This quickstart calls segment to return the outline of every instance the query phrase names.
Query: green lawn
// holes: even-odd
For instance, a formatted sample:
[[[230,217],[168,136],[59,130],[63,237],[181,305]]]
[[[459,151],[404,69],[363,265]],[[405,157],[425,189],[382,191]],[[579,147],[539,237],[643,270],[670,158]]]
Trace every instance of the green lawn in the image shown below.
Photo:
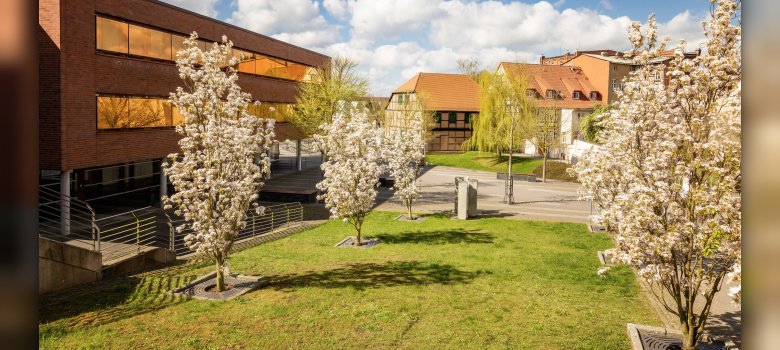
[[[441,154],[430,154],[426,156],[427,163],[433,165],[438,165],[485,171],[494,172],[507,172],[508,154],[498,158],[494,153],[482,152],[463,152],[465,153]],[[514,156],[513,159],[513,173],[534,174],[541,178],[543,160],[540,159]],[[548,178],[571,181],[574,179],[566,174],[565,170],[568,166],[568,163],[548,160]]]
[[[231,271],[269,276],[272,284],[228,302],[184,300],[161,293],[211,271],[211,265],[188,266],[167,272],[137,276],[104,287],[102,292],[74,297],[41,309],[40,348],[143,349],[155,348],[244,349],[310,348],[433,349],[443,348],[464,349],[628,349],[625,323],[660,324],[641,294],[632,271],[624,266],[613,269],[607,277],[598,277],[596,251],[612,246],[607,234],[589,233],[584,225],[510,220],[497,218],[463,221],[433,216],[422,223],[394,222],[395,213],[373,212],[366,222],[367,237],[379,237],[385,242],[372,249],[334,248],[334,244],[352,233],[347,225],[335,220],[317,228],[234,254],[231,261]]]

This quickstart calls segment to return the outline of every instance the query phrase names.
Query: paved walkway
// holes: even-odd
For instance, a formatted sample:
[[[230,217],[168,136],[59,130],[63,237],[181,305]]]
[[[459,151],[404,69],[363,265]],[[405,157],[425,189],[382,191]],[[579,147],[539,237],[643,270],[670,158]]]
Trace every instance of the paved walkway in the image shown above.
[[[504,180],[496,179],[496,173],[440,166],[426,166],[422,175],[418,180],[421,187],[421,197],[414,206],[414,211],[418,213],[431,213],[454,210],[454,185],[456,176],[467,176],[478,181],[478,207],[482,217],[504,217],[518,219],[539,220],[564,222],[587,223],[590,212],[590,201],[580,201],[577,192],[578,184],[574,183],[548,180],[548,183],[538,182],[532,183],[514,180],[514,194],[515,204],[510,205],[502,203],[504,195]],[[380,188],[377,210],[405,211],[403,204],[386,188]]]

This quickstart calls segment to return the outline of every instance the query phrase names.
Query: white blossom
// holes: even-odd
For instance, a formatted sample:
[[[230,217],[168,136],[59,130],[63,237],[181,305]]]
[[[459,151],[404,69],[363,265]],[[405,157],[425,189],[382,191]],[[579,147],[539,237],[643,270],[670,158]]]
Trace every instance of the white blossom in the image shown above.
[[[225,264],[239,229],[244,228],[247,211],[258,198],[258,192],[263,184],[262,180],[269,169],[268,148],[273,141],[274,121],[260,119],[248,113],[247,108],[252,96],[241,91],[237,83],[238,75],[233,67],[238,61],[231,54],[232,43],[224,37],[222,43],[214,43],[209,51],[202,51],[197,44],[197,34],[193,33],[185,42],[186,49],[177,53],[177,68],[186,88],[178,87],[169,99],[184,117],[184,124],[175,128],[182,137],[179,143],[182,153],[169,155],[170,163],[165,165],[164,169],[175,189],[175,193],[164,199],[167,207],[175,209],[175,213],[184,218],[184,223],[175,229],[179,232],[190,231],[185,238],[186,245],[193,250],[213,258],[217,266],[218,286],[226,268]]]
[[[425,138],[425,132],[422,121],[418,118],[413,118],[403,127],[389,128],[384,150],[384,158],[386,162],[387,170],[394,181],[393,189],[395,190],[395,195],[399,197],[406,207],[409,220],[413,219],[412,206],[415,200],[420,196],[417,181],[424,158]]]
[[[732,23],[739,5],[731,0],[722,0],[717,4],[712,17],[703,25],[708,39],[706,52],[694,59],[683,58],[683,42],[667,67],[668,87],[654,77],[664,66],[649,64],[666,42],[656,48],[655,21],[648,21],[649,28],[644,36],[636,25],[628,31],[636,52],[635,59],[640,68],[630,75],[612,113],[601,118],[603,146],[587,154],[576,166],[584,197],[592,198],[600,212],[594,219],[605,225],[614,236],[617,251],[616,258],[636,268],[641,276],[654,286],[656,294],[668,310],[679,317],[687,348],[698,342],[707,319],[712,298],[721,287],[726,273],[731,272],[738,279],[741,256],[741,196],[740,192],[741,134],[741,86],[740,27]],[[693,309],[696,295],[704,295],[704,308]],[[740,300],[741,288],[733,291],[735,300]]]
[[[352,225],[356,230],[357,244],[361,244],[362,227],[365,216],[374,206],[380,176],[382,172],[381,162],[381,130],[371,122],[365,110],[341,108],[334,116],[331,122],[321,126],[322,134],[315,136],[326,157],[326,161],[320,166],[324,173],[322,181],[316,185],[323,192],[319,197],[332,214],[331,218],[344,220]]]
[[[606,266],[608,267],[600,267],[597,271],[597,275],[602,276],[602,277],[607,275],[607,274],[611,268],[611,267]]]

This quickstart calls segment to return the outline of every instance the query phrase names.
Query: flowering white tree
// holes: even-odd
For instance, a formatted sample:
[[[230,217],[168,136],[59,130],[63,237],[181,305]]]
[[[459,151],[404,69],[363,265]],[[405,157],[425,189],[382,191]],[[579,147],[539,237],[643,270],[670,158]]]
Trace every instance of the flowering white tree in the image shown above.
[[[322,164],[323,180],[316,185],[323,192],[318,198],[324,200],[334,219],[340,219],[351,224],[356,229],[356,245],[362,245],[361,234],[365,216],[374,206],[380,176],[382,172],[381,162],[381,130],[371,122],[366,112],[353,108],[348,110],[349,116],[343,110],[335,114],[331,122],[322,126],[322,135],[315,136],[326,156],[327,161]]]
[[[193,250],[213,258],[216,264],[216,291],[225,291],[224,276],[228,256],[239,229],[244,228],[247,212],[258,197],[258,192],[263,185],[262,181],[269,168],[267,149],[272,144],[274,121],[261,119],[248,113],[247,109],[251,96],[241,91],[237,83],[238,75],[233,67],[238,61],[231,56],[232,43],[223,36],[221,44],[215,42],[210,50],[204,52],[196,45],[197,33],[185,41],[185,49],[177,53],[177,68],[186,88],[179,87],[171,96],[170,100],[184,117],[184,125],[176,127],[177,132],[183,136],[180,141],[181,153],[169,155],[171,163],[163,168],[177,192],[165,199],[166,208],[174,208],[176,213],[184,218],[185,223],[176,228],[180,231],[191,230],[184,242]],[[228,68],[221,68],[225,62],[229,62]]]
[[[655,76],[665,68],[650,63],[666,45],[668,38],[656,46],[656,25],[652,15],[648,21],[648,28],[643,35],[637,23],[628,30],[640,68],[629,77],[615,107],[603,121],[602,147],[589,153],[577,164],[576,169],[586,196],[590,196],[600,208],[600,219],[615,236],[615,257],[638,269],[640,276],[648,281],[655,296],[667,310],[678,318],[684,336],[683,347],[692,350],[701,339],[714,296],[727,278],[740,279],[741,244],[740,183],[741,85],[740,26],[732,24],[740,5],[732,0],[721,0],[715,5],[710,19],[704,23],[707,44],[706,53],[694,59],[684,59],[682,43],[667,68],[668,86]],[[741,296],[737,287],[732,293],[737,302]]]
[[[409,220],[414,219],[412,208],[414,202],[419,196],[419,191],[416,180],[420,173],[422,163],[424,159],[425,137],[425,130],[421,118],[411,118],[405,127],[397,127],[389,129],[384,149],[386,165],[390,175],[394,180],[395,195],[399,197],[406,206]]]

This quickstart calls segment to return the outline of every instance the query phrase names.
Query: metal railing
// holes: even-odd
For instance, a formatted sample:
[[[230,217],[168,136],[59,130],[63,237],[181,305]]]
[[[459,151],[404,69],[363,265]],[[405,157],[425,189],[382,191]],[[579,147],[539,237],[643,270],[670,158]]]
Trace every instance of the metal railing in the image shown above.
[[[75,241],[94,250],[100,249],[96,245],[99,230],[95,218],[95,213],[89,204],[74,197],[65,195],[54,189],[52,185],[59,186],[59,183],[39,186],[38,227],[39,234],[52,238],[64,238]]]
[[[88,203],[77,198],[64,195],[48,186],[39,186],[39,233],[50,238],[71,241],[102,254],[104,263],[113,261],[126,256],[140,253],[156,247],[168,248],[178,255],[193,253],[184,242],[184,237],[192,231],[187,230],[179,232],[174,229],[185,221],[172,219],[158,208],[147,207],[129,211],[97,219],[94,211]],[[247,211],[246,226],[238,232],[236,240],[259,236],[279,229],[297,226],[303,222],[303,206],[298,202],[266,206],[262,215],[253,210]]]
[[[96,220],[98,229],[96,240],[96,249],[102,253],[104,261],[111,261],[129,255],[140,253],[150,248],[159,247],[165,248],[169,246],[168,237],[165,230],[165,217],[157,208],[146,207],[102,218]]]
[[[236,240],[240,240],[263,235],[274,231],[281,228],[288,228],[300,225],[303,221],[303,208],[301,203],[297,202],[266,206],[264,212],[258,215],[254,210],[247,211],[247,217],[245,227],[239,231]],[[170,240],[170,245],[169,249],[173,251],[178,255],[185,255],[193,252],[185,242],[185,237],[192,232],[189,228],[181,231],[175,229],[182,224],[185,220],[178,220],[174,221],[169,219]]]

